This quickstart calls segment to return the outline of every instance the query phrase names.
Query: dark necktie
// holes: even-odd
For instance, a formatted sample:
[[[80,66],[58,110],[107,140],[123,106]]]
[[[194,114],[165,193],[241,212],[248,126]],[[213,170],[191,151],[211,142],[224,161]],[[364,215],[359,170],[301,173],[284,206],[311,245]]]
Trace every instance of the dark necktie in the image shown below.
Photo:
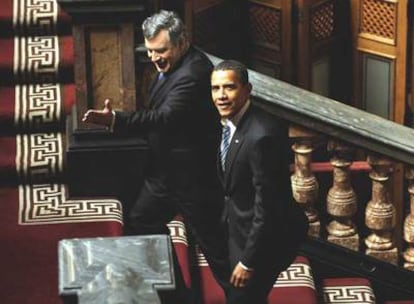
[[[225,167],[225,161],[226,157],[230,144],[230,127],[227,122],[223,125],[222,133],[222,137],[221,144],[220,149],[221,147],[221,163],[223,171],[224,171]]]

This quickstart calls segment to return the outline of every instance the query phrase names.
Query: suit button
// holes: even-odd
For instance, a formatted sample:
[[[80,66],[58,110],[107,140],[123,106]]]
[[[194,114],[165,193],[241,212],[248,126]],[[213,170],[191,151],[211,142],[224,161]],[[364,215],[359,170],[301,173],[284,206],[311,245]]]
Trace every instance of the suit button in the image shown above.
[[[224,197],[224,201],[228,202],[227,201],[229,200],[229,196],[225,195]]]

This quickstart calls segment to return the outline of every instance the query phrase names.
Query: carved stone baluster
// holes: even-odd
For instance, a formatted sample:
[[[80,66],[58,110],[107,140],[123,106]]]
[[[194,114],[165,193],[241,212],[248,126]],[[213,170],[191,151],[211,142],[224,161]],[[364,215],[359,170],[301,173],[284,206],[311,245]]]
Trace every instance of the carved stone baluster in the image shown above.
[[[368,162],[372,168],[370,175],[372,182],[372,199],[368,202],[365,213],[365,222],[367,227],[371,230],[371,234],[364,240],[367,247],[366,254],[388,262],[397,265],[398,261],[398,251],[393,238],[393,231],[396,224],[396,211],[394,206],[390,200],[391,195],[389,189],[390,183],[390,176],[393,170],[394,165],[390,160],[372,155],[368,157]]]
[[[311,170],[312,151],[314,150],[313,142],[315,138],[315,134],[295,127],[290,129],[290,137],[294,138],[295,142],[292,147],[295,154],[295,168],[294,173],[291,177],[293,196],[297,203],[301,205],[307,215],[309,223],[309,229],[308,234],[315,237],[319,237],[320,233],[320,225],[319,216],[314,206],[314,205],[318,196],[319,186],[316,178]]]
[[[333,243],[343,246],[355,251],[359,251],[359,238],[356,226],[353,221],[353,217],[357,210],[357,200],[355,192],[351,186],[350,175],[350,167],[352,163],[351,159],[352,149],[341,143],[335,142],[329,142],[329,150],[333,151],[333,156],[330,161],[333,167],[333,185],[328,192],[327,201],[327,213],[332,216],[333,220],[327,225],[328,236],[328,240]]]
[[[406,218],[404,224],[404,240],[408,243],[407,248],[403,254],[405,262],[403,267],[409,270],[414,271],[414,168],[412,167],[407,170],[406,175],[407,180],[408,178],[409,184],[408,189],[410,196],[410,214]]]

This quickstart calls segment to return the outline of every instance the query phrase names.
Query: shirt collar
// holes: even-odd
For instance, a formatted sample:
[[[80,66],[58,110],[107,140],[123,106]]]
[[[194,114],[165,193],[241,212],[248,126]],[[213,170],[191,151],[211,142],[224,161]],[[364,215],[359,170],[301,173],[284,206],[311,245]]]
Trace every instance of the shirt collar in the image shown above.
[[[250,100],[248,99],[247,101],[239,111],[239,112],[230,119],[222,119],[221,121],[222,125],[225,125],[227,123],[228,123],[235,126],[233,127],[237,127],[237,126],[247,110],[250,105]]]

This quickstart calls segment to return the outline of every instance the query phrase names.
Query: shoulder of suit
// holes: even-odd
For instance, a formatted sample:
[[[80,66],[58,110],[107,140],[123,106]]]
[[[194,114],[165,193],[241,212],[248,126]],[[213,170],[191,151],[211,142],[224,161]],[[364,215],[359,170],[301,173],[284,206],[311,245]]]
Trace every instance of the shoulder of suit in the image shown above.
[[[254,122],[258,125],[265,129],[272,129],[277,128],[286,127],[287,123],[286,121],[278,117],[259,107],[252,104],[251,108],[252,116]]]
[[[202,52],[194,47],[190,47],[187,54],[182,63],[181,69],[185,70],[189,70],[193,71],[194,70],[198,72],[204,72],[211,73],[213,66],[211,62],[207,56]]]

